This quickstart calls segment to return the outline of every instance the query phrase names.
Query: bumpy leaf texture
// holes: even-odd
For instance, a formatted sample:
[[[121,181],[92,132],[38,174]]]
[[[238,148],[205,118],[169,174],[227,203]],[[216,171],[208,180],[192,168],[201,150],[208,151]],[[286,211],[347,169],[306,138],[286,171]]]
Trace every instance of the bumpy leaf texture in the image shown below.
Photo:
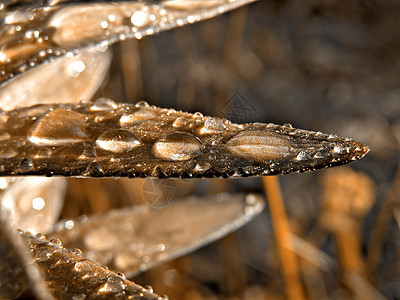
[[[351,139],[293,128],[289,125],[284,126],[258,123],[248,124],[234,124],[227,120],[213,117],[203,117],[200,113],[192,114],[174,110],[151,107],[145,102],[140,102],[135,105],[118,104],[109,99],[101,98],[92,103],[85,103],[50,105],[41,105],[0,113],[0,176],[33,175],[91,177],[156,177],[163,178],[242,177],[258,175],[272,175],[313,170],[346,163],[360,159],[369,151],[368,147]]]
[[[39,267],[43,272],[45,281],[49,289],[57,299],[107,299],[111,298],[120,299],[166,299],[153,293],[152,289],[146,289],[126,279],[122,273],[115,273],[109,270],[105,267],[100,266],[89,260],[82,258],[82,253],[80,249],[68,250],[64,248],[59,240],[54,239],[49,241],[42,235],[38,234],[34,236],[27,232],[21,232],[22,237],[26,240],[29,245],[30,250]]]

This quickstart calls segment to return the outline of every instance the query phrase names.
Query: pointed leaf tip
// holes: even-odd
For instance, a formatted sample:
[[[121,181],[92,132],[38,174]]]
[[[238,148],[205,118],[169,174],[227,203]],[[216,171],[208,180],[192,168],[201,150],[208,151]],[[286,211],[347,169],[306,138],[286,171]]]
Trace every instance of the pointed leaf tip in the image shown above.
[[[243,177],[263,175],[271,175],[310,171],[322,168],[344,164],[360,159],[368,153],[369,148],[361,143],[348,139],[321,133],[272,124],[235,124],[223,119],[153,107],[140,103],[136,105],[118,104],[111,100],[102,98],[92,103],[41,105],[5,112],[4,117],[7,121],[0,125],[4,137],[0,144],[0,176],[29,175],[54,175],[88,177],[157,177],[161,178],[220,177]]]

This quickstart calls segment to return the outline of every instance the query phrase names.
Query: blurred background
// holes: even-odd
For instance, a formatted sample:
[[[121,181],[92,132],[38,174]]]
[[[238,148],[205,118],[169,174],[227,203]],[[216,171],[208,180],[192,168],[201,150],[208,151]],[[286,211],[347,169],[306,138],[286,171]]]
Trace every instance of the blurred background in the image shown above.
[[[271,122],[279,124],[290,123],[295,127],[350,137],[371,146],[371,151],[364,159],[348,166],[309,173],[278,177],[286,214],[270,208],[281,201],[267,191],[269,204],[260,216],[240,230],[191,254],[162,265],[133,278],[136,283],[144,285],[150,284],[158,294],[165,294],[174,299],[400,299],[400,216],[399,195],[400,87],[400,2],[392,0],[344,1],[331,0],[297,1],[263,0],[213,19],[137,40],[127,40],[113,46],[114,54],[108,78],[96,95],[130,103],[145,100],[154,105],[228,118],[236,122]],[[138,187],[129,194],[112,192],[113,198],[102,197],[101,201],[89,191],[101,190],[102,182],[94,180],[73,180],[62,216],[68,218],[84,213],[101,212],[113,207],[129,205],[140,202],[142,182],[135,179],[125,184]],[[176,198],[191,194],[210,194],[222,192],[264,192],[262,178],[227,180],[177,180],[169,185],[176,187]],[[285,260],[277,241],[281,233],[289,236],[295,259]],[[80,186],[81,193],[74,195],[71,191]],[[86,193],[83,184],[90,186]]]

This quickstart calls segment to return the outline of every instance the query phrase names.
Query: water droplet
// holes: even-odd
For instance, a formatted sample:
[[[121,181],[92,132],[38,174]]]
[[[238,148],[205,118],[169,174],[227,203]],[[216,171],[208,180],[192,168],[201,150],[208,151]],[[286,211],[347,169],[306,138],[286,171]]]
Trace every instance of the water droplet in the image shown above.
[[[0,158],[11,158],[17,156],[18,153],[16,149],[10,148],[8,148],[5,146],[1,147],[0,148]]]
[[[103,175],[104,171],[100,164],[96,162],[90,162],[87,166],[84,173],[84,176],[94,177],[98,177]]]
[[[91,111],[103,111],[112,110],[118,108],[118,105],[112,100],[108,98],[99,98],[94,101],[92,106],[90,108]]]
[[[203,117],[203,114],[199,112],[195,112],[193,115],[194,118],[198,118]]]
[[[86,66],[84,62],[82,61],[75,61],[71,63],[67,66],[67,71],[69,75],[75,78],[77,77],[85,70]]]
[[[62,244],[61,240],[57,239],[51,239],[50,242],[58,246],[62,246]]]
[[[109,43],[108,41],[103,41],[99,43],[96,46],[96,50],[100,52],[104,52],[108,49]]]
[[[29,172],[29,171],[33,169],[34,165],[32,161],[28,159],[25,159],[21,161],[18,167],[18,172],[23,173]]]
[[[175,119],[172,125],[174,128],[178,128],[183,127],[187,125],[187,123],[185,119],[186,118],[178,117],[179,118]]]
[[[45,206],[46,203],[45,202],[43,198],[41,197],[37,197],[32,200],[32,208],[36,210],[42,210]]]
[[[188,160],[201,154],[203,146],[200,140],[194,136],[190,134],[181,132],[177,132],[167,135],[167,136],[156,141],[152,148],[153,154],[157,157],[168,160],[181,161]]]
[[[106,20],[102,20],[100,23],[101,28],[103,29],[107,29],[109,26],[108,22]]]
[[[200,129],[200,133],[203,134],[217,133],[220,132],[224,131],[226,127],[222,120],[215,118],[210,117],[205,121],[204,126]]]
[[[145,101],[140,101],[136,103],[135,106],[136,107],[140,108],[141,107],[150,107],[150,105]]]
[[[227,142],[227,147],[229,151],[238,156],[248,159],[264,162],[273,159],[278,159],[282,158],[290,153],[289,150],[290,144],[288,139],[284,137],[268,131],[241,131]]]
[[[335,145],[333,149],[333,151],[336,153],[340,153],[338,154],[343,153],[345,152],[345,148],[341,146],[337,145]]]
[[[39,233],[38,233],[34,235],[34,238],[38,240],[44,240],[45,238],[45,236],[43,234]]]
[[[139,110],[133,113],[128,114],[128,113],[122,115],[120,119],[120,122],[121,126],[128,125],[132,125],[155,118],[155,114],[150,110],[146,109],[139,109]]]
[[[86,259],[83,259],[75,263],[74,268],[75,271],[85,273],[91,272],[91,261],[90,261]]]
[[[305,160],[309,159],[309,155],[304,151],[302,151],[296,156],[296,160]]]
[[[111,152],[120,153],[127,152],[132,150],[141,145],[140,140],[132,133],[128,131],[124,130],[111,130],[102,134],[96,141],[97,146],[103,149]]]
[[[34,144],[56,146],[67,144],[80,142],[89,139],[84,129],[86,125],[85,122],[85,116],[79,113],[62,109],[58,109],[49,113],[39,120],[37,122],[30,134],[28,140]]]
[[[149,293],[153,293],[153,289],[152,286],[148,285],[144,286],[144,287],[147,291]]]
[[[64,225],[66,229],[71,229],[73,228],[75,224],[73,220],[69,220],[65,222],[65,225]]]
[[[116,19],[115,15],[111,14],[109,14],[108,17],[108,19],[110,22],[114,22]]]
[[[323,152],[319,151],[314,155],[314,158],[319,159],[325,158],[326,156]]]
[[[211,168],[211,164],[207,162],[199,162],[195,167],[195,171],[200,172],[206,171],[207,170]]]
[[[51,249],[41,248],[39,252],[37,254],[35,258],[36,261],[39,262],[44,262],[48,260],[52,255],[53,251]]]
[[[337,135],[333,133],[328,136],[329,139],[333,139],[337,138]]]
[[[107,282],[100,286],[99,290],[98,288],[98,293],[103,294],[108,294],[112,293],[114,294],[123,292],[123,291],[126,287],[125,283],[124,282],[120,277],[115,276],[113,277],[109,277],[107,280]]]
[[[72,253],[80,257],[82,256],[82,250],[81,250],[78,248],[74,248],[73,250],[72,248]]]
[[[133,13],[131,17],[131,21],[134,26],[138,26],[138,27],[142,26],[146,23],[147,19],[147,14],[145,12],[138,10]]]

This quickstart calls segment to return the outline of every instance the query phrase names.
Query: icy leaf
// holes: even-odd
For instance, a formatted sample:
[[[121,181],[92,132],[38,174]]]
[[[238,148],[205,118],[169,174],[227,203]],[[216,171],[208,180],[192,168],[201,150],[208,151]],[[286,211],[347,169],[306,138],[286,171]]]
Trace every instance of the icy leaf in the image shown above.
[[[3,9],[0,9],[0,20],[5,20],[0,26],[0,82],[5,81],[49,59],[71,53],[84,47],[96,45],[98,50],[105,51],[110,43],[129,38],[139,38],[186,24],[210,18],[255,0],[216,0],[206,1],[194,0],[134,1],[109,1],[53,1],[33,2],[27,1],[17,2],[21,5],[3,5]]]
[[[93,104],[83,103],[33,106],[2,113],[3,123],[0,127],[4,137],[0,142],[0,176],[30,175],[96,177],[157,177],[162,178],[175,177],[243,177],[259,175],[272,175],[313,170],[348,163],[362,158],[369,150],[367,146],[352,140],[316,132],[297,129],[287,126],[259,123],[238,125],[224,119],[205,117],[198,113],[191,114],[173,110],[151,107],[142,101],[135,105],[118,104],[109,99],[97,99]]]
[[[44,275],[44,280],[48,288],[56,299],[108,299],[112,298],[119,299],[163,299],[152,292],[128,280],[121,274],[117,274],[87,259],[82,258],[82,252],[78,249],[74,249],[70,251],[63,247],[59,240],[53,240],[49,241],[42,235],[38,234],[34,236],[26,232],[20,232],[27,242],[35,260]]]
[[[253,194],[246,195],[234,194],[220,194],[215,196],[197,197],[191,197],[179,200],[162,209],[155,208],[144,205],[122,210],[115,210],[106,215],[91,216],[83,221],[73,221],[73,226],[65,226],[68,221],[64,221],[59,224],[60,230],[55,232],[53,236],[60,238],[67,247],[80,247],[84,252],[86,257],[101,264],[107,264],[111,269],[124,272],[130,276],[150,268],[159,263],[181,256],[222,237],[237,229],[251,220],[261,212],[265,204],[261,197]]]

